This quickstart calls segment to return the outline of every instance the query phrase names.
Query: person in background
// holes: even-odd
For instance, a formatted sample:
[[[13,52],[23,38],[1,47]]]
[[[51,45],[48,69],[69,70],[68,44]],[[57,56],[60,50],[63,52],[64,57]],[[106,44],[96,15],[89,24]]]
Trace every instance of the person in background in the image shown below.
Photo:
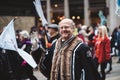
[[[107,64],[108,60],[110,60],[110,53],[111,51],[110,40],[108,36],[108,34],[106,26],[99,26],[98,29],[98,34],[96,38],[95,39],[95,58],[97,67],[97,69],[100,64],[100,71],[102,76],[102,80],[105,80],[106,76],[105,71]]]
[[[111,59],[107,60],[106,73],[107,74],[109,74],[112,70],[112,51],[110,53],[110,58]],[[111,48],[110,50],[112,50],[111,42],[112,37],[111,36],[109,32],[109,28],[107,26],[106,29],[107,27],[108,36],[110,40],[110,44]]]
[[[87,26],[86,25],[82,25],[81,28],[81,29],[78,34],[79,38],[83,40],[84,43],[85,41],[86,45],[88,40],[88,35],[86,31],[87,30]]]
[[[100,23],[96,23],[96,27],[95,25],[94,30],[95,36],[97,36],[98,32],[98,28],[100,25]]]
[[[92,42],[94,39],[95,34],[92,26],[88,26],[87,29],[86,33],[87,31],[87,33],[91,32],[91,33],[88,37],[88,43],[87,41],[89,48],[90,46],[90,49],[92,53],[92,57],[94,58],[95,57],[95,53],[94,44]]]
[[[78,35],[87,45],[88,43],[89,39],[88,41],[88,36],[92,35],[93,34],[93,30],[89,30],[88,34],[87,31],[88,26],[84,25],[82,27],[81,25],[81,30],[80,30]]]
[[[20,36],[20,32],[23,30],[19,29],[17,30],[16,31],[16,39],[18,48],[22,47],[21,46]]]
[[[19,47],[25,51],[30,54],[31,49],[32,45],[30,39],[30,37],[28,31],[24,30],[20,32],[20,35],[21,47]],[[22,59],[21,68],[21,72],[22,70],[21,75],[22,79],[28,79],[33,80],[37,80],[37,79],[33,74],[33,69],[26,61]]]
[[[60,36],[58,26],[57,24],[52,24],[48,25],[48,36],[47,34],[48,43],[52,44],[51,45],[55,43],[53,42],[57,42],[56,41]],[[50,46],[46,45],[48,48],[52,46]]]
[[[114,56],[115,55],[116,56],[117,55],[117,51],[118,47],[117,48],[118,44],[117,41],[118,31],[118,27],[115,27],[112,33],[111,38],[112,36],[111,41],[111,50],[112,54],[110,55]]]
[[[120,63],[120,25],[118,28],[117,38],[117,42],[118,52],[118,59],[117,63]]]
[[[46,53],[43,54],[45,55],[41,55],[40,64],[39,64],[40,70],[45,77],[47,77],[48,80],[50,79],[50,74],[52,62],[52,57],[54,52],[55,46],[55,44],[58,38],[60,37],[58,25],[56,24],[51,24],[47,26],[47,30],[46,39],[47,40],[46,43]],[[32,54],[37,54],[37,52],[40,53],[40,51],[42,48],[41,47],[39,48],[35,51],[32,52]],[[45,67],[44,71],[42,67],[40,67],[40,66],[42,65],[46,66]],[[44,57],[44,61],[43,59]]]
[[[36,42],[39,44],[41,44],[42,47],[42,43],[39,37],[39,35],[40,35],[36,26],[32,26],[34,27],[31,27],[30,34],[30,39],[31,45],[31,49],[30,53],[37,64],[39,64],[39,59],[40,61],[41,54],[37,52],[36,51],[34,55],[32,52],[33,50],[34,52],[35,47],[34,49]],[[38,70],[38,67],[37,67],[33,70]]]

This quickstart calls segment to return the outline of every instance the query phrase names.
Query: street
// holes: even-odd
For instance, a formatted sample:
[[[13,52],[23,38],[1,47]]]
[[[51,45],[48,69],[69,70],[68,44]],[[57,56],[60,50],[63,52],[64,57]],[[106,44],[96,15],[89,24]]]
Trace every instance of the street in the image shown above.
[[[109,75],[108,73],[107,76],[106,80],[120,80],[120,63],[117,63],[118,57],[113,57],[112,59],[113,61],[112,66],[112,70]]]

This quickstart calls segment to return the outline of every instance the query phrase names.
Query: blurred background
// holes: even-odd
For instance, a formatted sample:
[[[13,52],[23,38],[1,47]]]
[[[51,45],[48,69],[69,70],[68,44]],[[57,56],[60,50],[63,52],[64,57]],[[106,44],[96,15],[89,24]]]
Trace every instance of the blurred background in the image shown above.
[[[119,21],[120,19],[115,13],[116,7],[116,1],[118,0],[41,0],[42,7],[44,14],[44,15],[47,20],[49,24],[52,23],[57,23],[61,20],[66,17],[73,19],[75,21],[76,25],[81,24],[89,26],[89,25],[95,27],[99,22],[100,24],[100,19],[98,15],[98,14],[100,10],[104,13],[103,14],[107,20],[106,24],[109,28],[111,33],[114,28],[115,27],[120,25]],[[17,16],[18,18],[15,22],[15,28],[18,29],[22,28],[23,29],[28,29],[26,30],[30,31],[30,27],[35,26],[35,25],[39,27],[41,24],[40,18],[39,18],[34,6],[33,1],[35,0],[1,0],[0,5],[0,27],[3,27],[8,24],[8,23],[12,18]]]

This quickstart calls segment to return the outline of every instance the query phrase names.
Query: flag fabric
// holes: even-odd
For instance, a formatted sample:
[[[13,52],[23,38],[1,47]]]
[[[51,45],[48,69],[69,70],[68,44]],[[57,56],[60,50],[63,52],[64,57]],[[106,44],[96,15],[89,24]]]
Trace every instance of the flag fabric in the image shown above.
[[[0,47],[4,49],[12,50],[17,51],[20,56],[31,66],[34,68],[38,66],[37,65],[35,61],[34,60],[31,55],[21,49],[18,48],[15,34],[14,25],[14,20],[13,18],[10,22],[4,29],[0,36]]]
[[[120,0],[116,0],[116,10],[115,11],[116,15],[120,16]]]
[[[33,1],[34,6],[35,4],[35,8],[38,14],[42,21],[42,25],[45,26],[47,23],[48,25],[48,23],[45,18],[43,12],[41,5],[41,1],[39,0],[35,0],[36,1]]]
[[[14,26],[14,20],[13,18],[10,22],[4,29],[0,36],[0,47],[4,49],[7,49],[17,51],[17,44],[15,35]]]
[[[34,68],[38,67],[37,66],[36,62],[33,60],[33,57],[23,50],[22,49],[18,49],[19,55],[30,65]]]

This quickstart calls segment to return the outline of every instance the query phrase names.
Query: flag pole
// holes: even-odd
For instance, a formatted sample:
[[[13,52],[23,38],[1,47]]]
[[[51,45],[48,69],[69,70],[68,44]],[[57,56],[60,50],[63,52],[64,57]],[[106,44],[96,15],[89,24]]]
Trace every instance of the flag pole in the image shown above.
[[[47,24],[43,25],[43,26],[45,33],[44,37],[45,41],[45,46],[47,50],[48,48],[48,44],[49,44],[47,36],[47,32],[46,27],[49,25]],[[39,21],[41,21],[42,22],[40,18]]]
[[[18,17],[16,16],[13,21],[14,23],[15,21]]]
[[[35,4],[35,8],[38,14],[41,19],[42,20],[39,19],[40,22],[41,20],[42,24],[42,25],[45,31],[45,37],[46,49],[48,48],[47,44],[48,44],[47,32],[46,28],[48,25],[48,23],[44,16],[41,4],[41,1],[39,0],[35,0],[36,1],[33,1],[34,6]]]

